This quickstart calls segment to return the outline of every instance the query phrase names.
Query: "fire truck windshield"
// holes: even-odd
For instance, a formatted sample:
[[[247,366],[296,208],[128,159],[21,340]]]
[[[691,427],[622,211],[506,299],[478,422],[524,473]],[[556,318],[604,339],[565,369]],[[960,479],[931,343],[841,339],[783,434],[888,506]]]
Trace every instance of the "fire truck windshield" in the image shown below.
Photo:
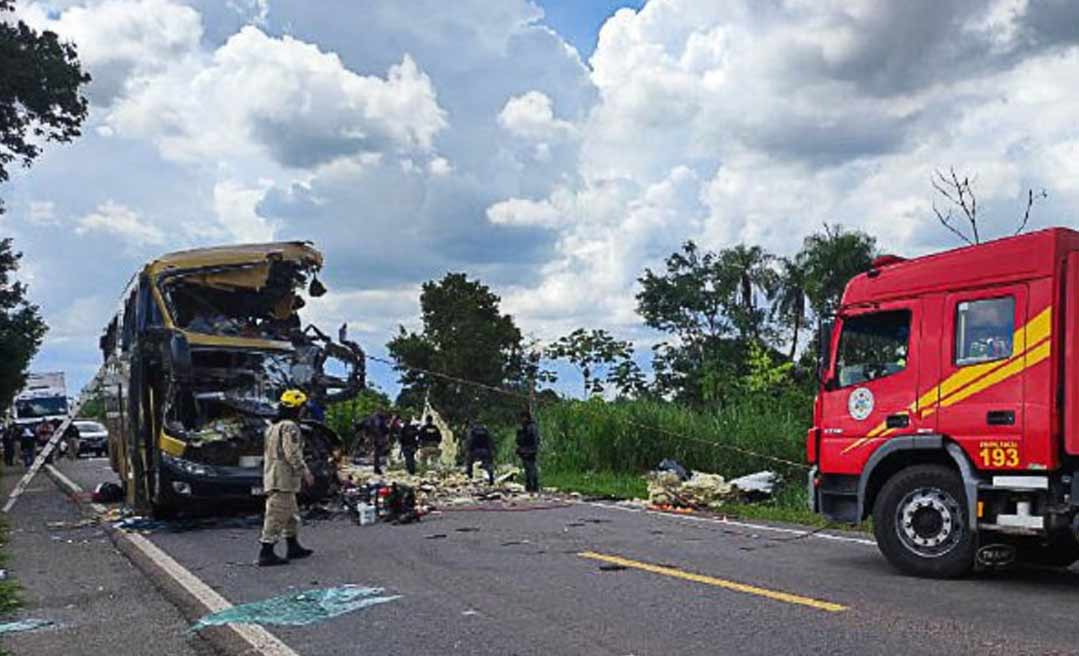
[[[906,367],[911,318],[910,311],[901,310],[862,314],[844,319],[838,349],[836,369],[839,387],[855,385],[900,372]]]

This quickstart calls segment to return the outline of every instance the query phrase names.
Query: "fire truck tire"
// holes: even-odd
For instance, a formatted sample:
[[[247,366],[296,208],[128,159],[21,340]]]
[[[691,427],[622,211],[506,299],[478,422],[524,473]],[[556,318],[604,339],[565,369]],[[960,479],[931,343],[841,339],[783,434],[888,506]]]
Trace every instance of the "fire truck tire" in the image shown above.
[[[876,498],[873,514],[875,534],[879,549],[895,568],[907,574],[927,578],[953,578],[965,575],[972,569],[975,559],[975,536],[968,526],[965,493],[960,475],[955,470],[939,465],[917,465],[900,471],[887,481]]]

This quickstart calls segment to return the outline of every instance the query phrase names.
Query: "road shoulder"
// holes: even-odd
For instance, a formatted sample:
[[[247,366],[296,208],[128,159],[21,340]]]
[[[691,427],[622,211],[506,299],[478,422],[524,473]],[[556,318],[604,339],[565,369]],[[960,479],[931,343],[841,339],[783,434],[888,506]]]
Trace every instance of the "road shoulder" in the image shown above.
[[[108,654],[112,656],[141,656],[149,645],[154,645],[155,656],[194,656],[214,653],[202,638],[188,631],[188,621],[115,547],[103,527],[93,521],[42,472],[23,494],[7,518],[10,526],[8,570],[21,586],[24,605],[13,619],[38,618],[56,622],[52,627],[4,636],[3,647],[14,654]],[[21,475],[21,470],[8,468],[0,480],[0,492],[6,497]]]

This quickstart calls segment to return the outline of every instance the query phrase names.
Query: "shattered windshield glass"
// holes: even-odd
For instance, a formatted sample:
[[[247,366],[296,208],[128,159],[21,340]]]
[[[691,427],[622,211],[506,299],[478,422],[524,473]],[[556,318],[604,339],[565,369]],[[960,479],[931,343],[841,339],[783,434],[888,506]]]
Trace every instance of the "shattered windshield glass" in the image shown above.
[[[169,314],[176,326],[194,333],[285,341],[301,327],[297,311],[305,305],[298,293],[313,272],[311,266],[292,261],[266,261],[261,263],[169,274],[160,281]]]
[[[67,402],[65,398],[61,397],[46,397],[48,398],[29,399],[16,401],[16,415],[20,418],[37,418],[55,415],[63,415],[67,413]]]

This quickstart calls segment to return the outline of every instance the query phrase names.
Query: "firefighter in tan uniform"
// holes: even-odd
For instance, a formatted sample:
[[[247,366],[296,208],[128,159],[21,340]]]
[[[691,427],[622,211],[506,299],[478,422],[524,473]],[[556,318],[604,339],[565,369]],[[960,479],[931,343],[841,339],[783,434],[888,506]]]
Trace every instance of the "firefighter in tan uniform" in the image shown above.
[[[297,494],[303,482],[312,484],[313,478],[303,458],[303,438],[298,421],[307,402],[307,396],[300,390],[291,389],[284,392],[280,398],[277,419],[266,431],[264,442],[264,467],[263,484],[266,496],[265,518],[261,539],[261,549],[257,563],[260,567],[285,564],[291,559],[303,558],[311,555],[312,551],[301,546],[297,540],[298,514]],[[276,541],[283,536],[287,543],[286,558],[279,558],[274,551]]]

